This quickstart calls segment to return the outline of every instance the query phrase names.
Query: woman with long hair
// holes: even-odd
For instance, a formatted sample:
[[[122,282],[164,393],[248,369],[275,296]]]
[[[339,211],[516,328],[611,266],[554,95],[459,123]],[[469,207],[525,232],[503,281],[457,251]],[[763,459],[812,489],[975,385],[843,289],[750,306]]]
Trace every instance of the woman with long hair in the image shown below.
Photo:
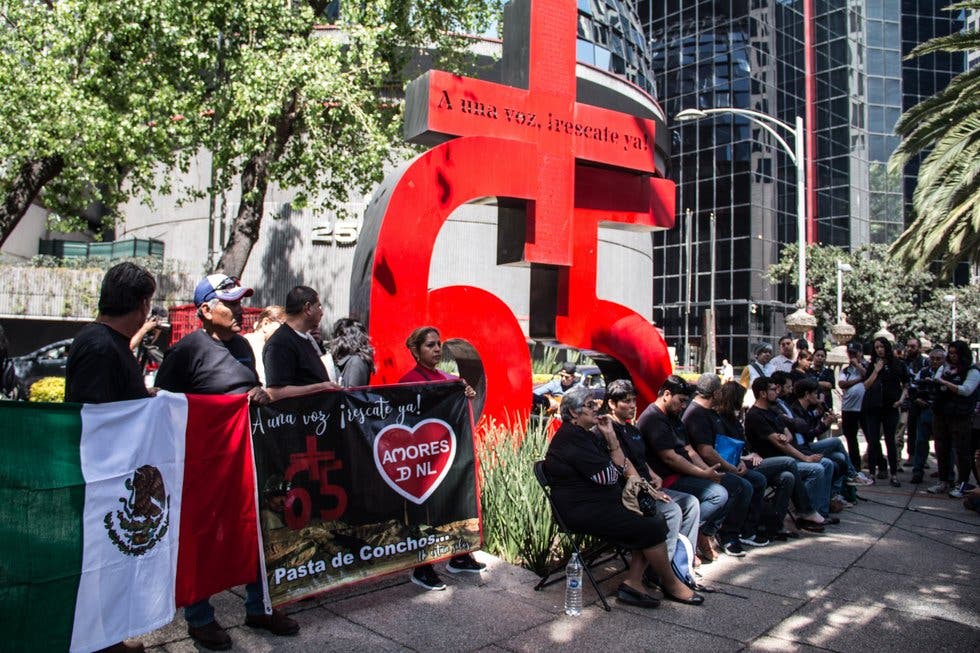
[[[879,479],[885,479],[890,471],[890,484],[894,487],[901,487],[897,478],[898,464],[898,452],[895,439],[899,418],[899,407],[904,399],[909,375],[905,363],[895,356],[890,342],[885,337],[878,337],[874,339],[869,370],[864,381],[865,393],[862,405],[862,412],[865,418],[866,436],[868,443],[868,461],[870,474],[873,478],[877,468]],[[881,448],[881,438],[883,434],[887,453],[887,471]]]
[[[371,374],[374,369],[374,350],[363,323],[350,317],[338,319],[334,324],[329,347],[337,373],[337,382],[343,387],[359,387],[368,385]]]
[[[966,494],[973,456],[973,450],[971,446],[971,422],[977,401],[977,388],[980,383],[980,372],[973,364],[973,359],[968,344],[964,341],[955,341],[949,345],[945,364],[937,371],[936,378],[940,386],[935,396],[933,408],[933,429],[939,473],[939,483],[927,490],[931,493],[948,492],[952,498],[961,498]],[[947,479],[953,478],[950,466],[950,447],[955,448],[957,472],[954,488],[950,489],[946,485]]]

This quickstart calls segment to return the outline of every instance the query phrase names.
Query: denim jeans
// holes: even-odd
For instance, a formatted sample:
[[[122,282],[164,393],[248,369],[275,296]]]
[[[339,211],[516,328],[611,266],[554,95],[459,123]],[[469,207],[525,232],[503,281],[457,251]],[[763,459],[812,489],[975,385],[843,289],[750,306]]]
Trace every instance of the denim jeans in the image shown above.
[[[763,497],[767,479],[761,474],[748,469],[744,476],[728,473],[724,474],[721,483],[729,493],[729,506],[728,513],[720,529],[720,533],[722,541],[730,541],[743,536],[750,537],[755,535],[761,518]]]
[[[690,476],[681,476],[669,489],[693,495],[700,503],[700,530],[703,535],[712,536],[716,534],[727,515],[729,498],[728,491],[721,485],[706,479]]]
[[[831,497],[841,493],[845,476],[849,477],[857,473],[852,466],[841,442],[838,438],[832,437],[822,440],[816,441],[807,445],[810,450],[832,460],[834,464]]]
[[[820,463],[812,463],[797,461],[797,468],[811,508],[824,516],[828,516],[832,485],[834,463],[825,458]],[[796,504],[799,511],[806,512],[800,505]]]
[[[215,621],[214,609],[210,602],[210,596],[184,608],[184,616],[188,625],[192,627],[200,627]],[[245,607],[247,615],[265,615],[264,603],[261,583],[257,581],[245,585],[246,592]]]
[[[676,549],[677,537],[678,533],[684,534],[691,543],[696,546],[699,529],[700,517],[700,504],[697,498],[691,495],[671,489],[665,487],[664,492],[673,500],[668,503],[658,503],[667,524],[668,533],[665,541],[669,558]]]
[[[930,447],[930,441],[932,437],[933,416],[931,408],[927,408],[917,411],[917,424],[913,462],[913,478],[921,479],[924,475],[924,470]]]
[[[788,456],[779,456],[765,459],[752,470],[763,476],[768,484],[774,491],[772,506],[780,528],[787,511],[790,499],[794,492],[798,474],[796,461]],[[807,504],[803,507],[797,504],[798,509],[804,512],[812,512],[812,507]],[[805,498],[801,483],[801,495]]]

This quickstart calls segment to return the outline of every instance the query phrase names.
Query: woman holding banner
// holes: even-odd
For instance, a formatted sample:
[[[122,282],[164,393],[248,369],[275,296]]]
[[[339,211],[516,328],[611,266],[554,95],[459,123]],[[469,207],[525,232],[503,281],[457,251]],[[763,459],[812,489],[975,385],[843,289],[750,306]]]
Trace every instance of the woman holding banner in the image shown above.
[[[459,381],[459,378],[441,371],[436,367],[441,361],[441,349],[442,345],[439,331],[435,327],[423,326],[414,330],[407,339],[406,345],[416,361],[416,366],[402,377],[398,382],[405,383],[452,381]],[[410,576],[412,582],[430,591],[439,591],[447,588],[440,578],[431,564],[424,564],[415,568]],[[447,570],[451,573],[480,573],[486,566],[475,560],[471,554],[466,553],[452,557],[447,565]],[[468,399],[472,399],[476,394],[472,387],[464,381],[465,387],[464,393]]]

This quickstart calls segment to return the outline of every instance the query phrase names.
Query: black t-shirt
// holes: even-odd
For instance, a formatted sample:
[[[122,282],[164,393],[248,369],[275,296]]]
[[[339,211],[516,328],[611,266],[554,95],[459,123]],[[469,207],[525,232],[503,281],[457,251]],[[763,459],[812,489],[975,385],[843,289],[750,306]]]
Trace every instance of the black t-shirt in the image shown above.
[[[886,361],[871,387],[866,390],[863,401],[862,409],[872,409],[891,408],[900,398],[902,391],[902,386],[908,382],[909,378],[908,370],[904,362],[894,357],[890,363]],[[872,361],[868,369],[868,376],[872,373],[876,361]]]
[[[329,377],[318,353],[309,339],[293,330],[289,325],[284,323],[272,335],[265,344],[263,355],[267,387],[304,386],[328,381]]]
[[[835,375],[830,368],[825,366],[818,370],[811,367],[807,374],[808,377],[818,382],[828,382],[832,390],[836,385]],[[833,410],[833,395],[831,390],[820,388],[821,402],[825,410],[829,412]]]
[[[101,403],[145,398],[149,397],[139,366],[129,346],[129,338],[104,324],[96,322],[84,326],[73,341],[68,354],[66,373],[66,402]]]
[[[632,424],[613,422],[613,428],[624,454],[630,461],[639,474],[648,480],[646,453],[646,446],[641,433],[637,427]]]
[[[780,416],[771,410],[753,406],[748,411],[745,418],[745,431],[747,440],[753,451],[764,458],[786,455],[771,443],[768,436],[773,433],[783,433],[784,429]]]
[[[545,458],[545,469],[556,500],[562,499],[569,503],[584,502],[589,503],[607,501],[619,503],[622,489],[618,483],[606,484],[599,484],[592,478],[609,469],[612,462],[608,451],[598,443],[593,433],[568,422],[562,424],[549,445]]]
[[[716,434],[724,432],[724,428],[719,417],[715,411],[704,407],[692,401],[688,406],[682,418],[683,423],[686,428],[687,436],[695,450],[700,446],[707,445],[711,447],[715,446]]]
[[[650,404],[640,416],[637,422],[637,426],[641,433],[646,447],[646,458],[651,467],[659,476],[663,477],[678,474],[661,459],[659,452],[667,450],[672,450],[690,462],[690,458],[686,450],[688,440],[683,422],[675,417],[668,417],[654,404]]]
[[[166,353],[156,376],[156,386],[167,391],[201,394],[244,394],[259,384],[255,366],[254,354],[248,341],[236,334],[227,342],[215,339],[202,329],[188,334]]]

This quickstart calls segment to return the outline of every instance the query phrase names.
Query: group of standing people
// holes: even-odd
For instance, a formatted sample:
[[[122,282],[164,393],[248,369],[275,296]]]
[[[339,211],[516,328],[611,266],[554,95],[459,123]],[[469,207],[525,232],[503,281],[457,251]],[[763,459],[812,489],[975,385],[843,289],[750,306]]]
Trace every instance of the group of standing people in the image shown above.
[[[834,414],[833,388],[838,386],[842,394],[839,414],[840,428],[846,443],[851,466],[860,470],[865,462],[859,447],[858,432],[863,432],[867,444],[866,465],[870,477],[900,488],[903,468],[912,467],[911,484],[922,484],[928,467],[929,441],[934,440],[938,471],[932,475],[938,479],[926,492],[961,498],[974,487],[969,483],[971,473],[976,477],[975,452],[979,449],[977,406],[980,375],[967,342],[959,341],[923,353],[920,338],[910,336],[904,346],[896,346],[886,337],[875,337],[867,354],[860,342],[852,342],[847,347],[848,363],[835,375],[826,364],[826,351],[820,348],[809,353],[805,340],[797,343],[795,355],[793,338],[786,336],[779,340],[780,355],[773,357],[771,347],[764,343],[755,349],[755,359],[746,368],[751,379],[780,372],[788,373],[794,382],[807,378],[817,381],[821,394],[820,410],[826,414]],[[903,464],[900,439],[906,433],[907,459]]]
[[[154,397],[158,389],[180,393],[209,394],[246,394],[250,401],[260,405],[279,400],[347,387],[367,386],[374,367],[374,351],[363,324],[348,317],[335,322],[331,339],[325,344],[318,334],[324,311],[316,290],[298,285],[289,291],[282,306],[271,306],[263,310],[251,334],[242,335],[243,300],[254,293],[236,278],[214,273],[200,280],[193,297],[202,328],[185,336],[165,352],[152,387],[148,388],[131,347],[131,339],[145,330],[156,285],[154,277],[143,268],[127,261],[111,268],[102,280],[97,319],[80,330],[69,351],[66,374],[66,402],[99,403]],[[438,331],[430,326],[414,330],[406,343],[418,364],[403,377],[401,382],[459,380],[435,368],[441,359],[441,343]],[[283,636],[296,635],[300,624],[277,609],[266,615],[258,569],[256,581],[246,585],[245,625]],[[209,598],[184,609],[190,637],[209,650],[231,649],[232,639],[217,621]],[[429,589],[445,589],[431,565],[424,565],[413,572],[412,581]],[[447,568],[454,573],[479,573],[485,566],[466,553],[452,559]],[[111,651],[143,651],[142,643],[128,640],[107,648]],[[467,398],[475,394],[468,385],[464,385]]]

